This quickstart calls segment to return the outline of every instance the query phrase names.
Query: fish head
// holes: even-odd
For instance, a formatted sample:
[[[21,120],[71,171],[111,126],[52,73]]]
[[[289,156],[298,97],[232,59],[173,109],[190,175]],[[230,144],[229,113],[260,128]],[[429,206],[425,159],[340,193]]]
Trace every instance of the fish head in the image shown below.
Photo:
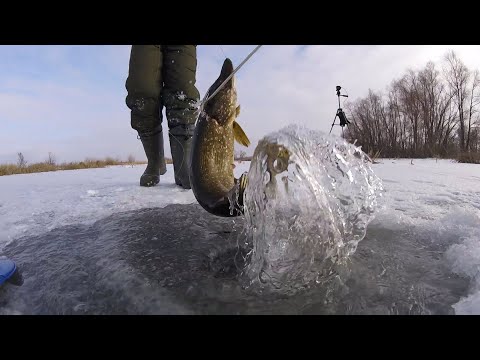
[[[237,93],[235,85],[235,76],[232,76],[224,86],[219,91],[214,97],[207,101],[204,107],[205,113],[211,118],[215,119],[219,125],[226,125],[236,118],[237,109]],[[224,62],[219,76],[211,86],[208,91],[209,96],[214,93],[233,72],[234,70],[232,61],[227,58]]]

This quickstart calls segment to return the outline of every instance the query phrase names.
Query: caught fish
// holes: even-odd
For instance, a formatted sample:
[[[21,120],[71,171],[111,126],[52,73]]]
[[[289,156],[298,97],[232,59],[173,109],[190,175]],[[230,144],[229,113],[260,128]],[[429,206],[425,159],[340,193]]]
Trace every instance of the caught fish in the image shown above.
[[[240,113],[240,107],[237,103],[237,93],[235,85],[235,79],[233,75],[229,80],[218,92],[215,96],[206,102],[198,117],[193,138],[190,168],[190,178],[192,190],[199,204],[210,213],[218,216],[227,217],[243,215],[243,196],[247,183],[247,172],[238,179],[234,176],[234,141],[246,147],[250,146],[250,141],[241,127],[236,120]],[[209,89],[207,95],[214,93],[234,71],[232,61],[227,58],[224,62],[219,76]]]

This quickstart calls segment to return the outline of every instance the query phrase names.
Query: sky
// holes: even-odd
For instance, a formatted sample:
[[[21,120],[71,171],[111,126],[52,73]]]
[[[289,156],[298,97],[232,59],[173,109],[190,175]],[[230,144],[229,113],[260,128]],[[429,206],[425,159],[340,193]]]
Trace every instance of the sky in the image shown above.
[[[128,72],[130,45],[22,45],[14,46],[0,45],[0,163],[16,163],[18,152],[22,152],[28,163],[46,160],[50,151],[59,162],[83,160],[88,157],[101,158],[108,156],[125,159],[131,154],[138,160],[146,159],[142,146],[130,124],[130,113],[125,104],[126,91],[125,82]],[[453,49],[470,69],[480,68],[480,46],[472,45],[337,45],[263,45],[237,73],[237,90],[241,113],[238,120],[253,144],[247,149],[235,146],[251,155],[257,142],[264,136],[292,123],[301,124],[313,129],[329,132],[338,106],[335,86],[342,85],[342,94],[348,94],[349,98],[342,98],[341,106],[367,95],[369,90],[384,90],[392,80],[403,75],[408,68],[417,69],[424,67],[429,60],[439,65],[445,53]],[[237,67],[257,45],[198,45],[197,86],[202,97],[218,75],[225,56],[230,58]],[[165,141],[165,156],[170,156],[169,142]],[[331,133],[340,134],[342,129],[336,125]],[[164,118],[163,126],[165,135],[168,127]]]

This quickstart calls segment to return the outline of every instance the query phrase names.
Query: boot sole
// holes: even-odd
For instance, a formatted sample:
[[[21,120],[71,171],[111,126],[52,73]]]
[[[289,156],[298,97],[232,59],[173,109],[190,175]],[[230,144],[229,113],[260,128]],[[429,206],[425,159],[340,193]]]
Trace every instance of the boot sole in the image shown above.
[[[140,186],[145,187],[152,187],[158,184],[160,181],[159,177],[157,178],[143,178],[143,176],[140,180]]]

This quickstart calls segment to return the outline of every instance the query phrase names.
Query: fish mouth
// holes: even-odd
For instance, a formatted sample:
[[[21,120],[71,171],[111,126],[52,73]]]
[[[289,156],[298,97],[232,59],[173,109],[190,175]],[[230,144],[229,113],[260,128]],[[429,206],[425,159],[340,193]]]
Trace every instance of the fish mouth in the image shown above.
[[[232,74],[234,70],[232,61],[228,58],[226,58],[223,63],[220,73],[219,77],[217,79],[210,89],[209,92],[211,94],[216,91],[223,82]],[[234,85],[234,78],[233,75],[227,83],[226,83],[222,89],[232,89]]]
[[[233,64],[231,60],[232,59],[226,58],[223,63],[220,75],[220,77],[223,81],[229,76],[233,73],[234,67],[233,69]]]
[[[231,60],[227,57],[224,61],[219,75],[215,82],[210,87],[207,93],[208,95],[206,103],[204,105],[204,112],[211,118],[215,118],[220,125],[222,125],[230,120],[235,113],[236,105],[235,77],[232,75],[234,71],[233,64]],[[222,86],[222,85],[229,77],[229,80]],[[222,88],[218,91],[220,85]],[[211,96],[215,94],[213,98]]]

